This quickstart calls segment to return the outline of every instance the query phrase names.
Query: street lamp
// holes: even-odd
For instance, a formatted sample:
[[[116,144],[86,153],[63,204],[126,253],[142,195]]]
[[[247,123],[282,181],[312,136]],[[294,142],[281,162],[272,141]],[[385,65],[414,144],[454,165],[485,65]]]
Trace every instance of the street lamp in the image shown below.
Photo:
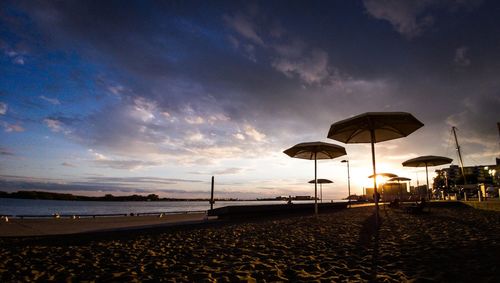
[[[348,205],[349,209],[351,207],[350,204],[350,179],[349,164],[349,160],[343,160],[340,162],[345,163],[347,163],[348,180]]]

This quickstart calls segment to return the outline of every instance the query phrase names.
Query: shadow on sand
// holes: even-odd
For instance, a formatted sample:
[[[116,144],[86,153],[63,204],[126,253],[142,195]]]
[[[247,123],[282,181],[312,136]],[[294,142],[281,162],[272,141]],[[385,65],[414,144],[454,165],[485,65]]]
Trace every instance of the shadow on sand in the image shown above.
[[[358,246],[365,248],[367,252],[371,253],[371,268],[370,272],[371,278],[370,282],[377,282],[377,271],[379,252],[379,229],[381,225],[382,219],[379,217],[377,217],[377,213],[374,210],[373,214],[366,218],[362,225],[359,235],[358,242]]]

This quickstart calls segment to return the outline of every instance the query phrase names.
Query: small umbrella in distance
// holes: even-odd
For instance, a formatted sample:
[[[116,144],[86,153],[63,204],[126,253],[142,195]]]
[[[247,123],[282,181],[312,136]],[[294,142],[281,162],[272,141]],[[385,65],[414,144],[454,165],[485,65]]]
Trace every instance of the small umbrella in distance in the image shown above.
[[[368,112],[332,124],[327,137],[345,143],[371,143],[372,157],[373,175],[376,175],[375,149],[374,146],[375,143],[405,137],[412,133],[424,125],[411,114],[404,112]],[[377,192],[376,178],[374,178],[374,193]],[[375,201],[377,216],[378,218],[378,201]]]
[[[322,184],[327,183],[332,183],[334,182],[328,179],[323,179],[319,178],[321,179],[317,179],[317,183],[321,184],[320,185],[320,200],[322,204]],[[315,180],[310,180],[312,181],[307,182],[312,184],[315,183]]]
[[[398,181],[396,182],[405,181],[411,181],[411,179],[410,178],[402,177],[394,177],[388,180],[389,181],[393,182]]]
[[[377,178],[379,176],[383,177],[392,178],[398,177],[398,175],[391,173],[378,173],[376,174]],[[372,175],[368,176],[368,178],[373,178],[374,176],[375,175]]]
[[[347,154],[345,148],[341,146],[333,144],[322,142],[306,142],[304,143],[300,143],[284,151],[284,153],[291,157],[296,158],[306,159],[315,161],[315,169],[314,174],[315,176],[315,180],[317,180],[317,159],[331,159],[342,156]],[[317,215],[318,211],[317,200],[317,182],[315,182],[315,214]]]
[[[408,167],[425,167],[426,169],[427,189],[430,193],[429,183],[428,172],[428,167],[431,166],[437,166],[451,163],[454,160],[449,158],[440,156],[421,156],[416,158],[410,159],[402,163],[403,166]]]

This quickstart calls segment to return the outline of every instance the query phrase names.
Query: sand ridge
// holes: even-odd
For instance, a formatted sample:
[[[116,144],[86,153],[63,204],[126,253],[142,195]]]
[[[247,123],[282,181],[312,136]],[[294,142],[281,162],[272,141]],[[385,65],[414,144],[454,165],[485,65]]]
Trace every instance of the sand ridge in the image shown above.
[[[402,282],[406,281],[433,282],[495,282],[499,270],[496,264],[500,254],[500,214],[496,212],[475,210],[467,207],[433,208],[431,213],[422,215],[412,215],[387,208],[380,209],[381,223],[379,227],[374,226],[374,207],[363,207],[315,216],[306,216],[254,221],[238,222],[179,229],[164,230],[115,239],[94,239],[78,244],[58,243],[49,245],[20,239],[0,239],[0,256],[4,259],[0,264],[0,281],[34,280],[77,281],[87,280],[108,281],[178,281],[187,282],[209,281],[235,282],[317,281],[328,282],[357,281]]]

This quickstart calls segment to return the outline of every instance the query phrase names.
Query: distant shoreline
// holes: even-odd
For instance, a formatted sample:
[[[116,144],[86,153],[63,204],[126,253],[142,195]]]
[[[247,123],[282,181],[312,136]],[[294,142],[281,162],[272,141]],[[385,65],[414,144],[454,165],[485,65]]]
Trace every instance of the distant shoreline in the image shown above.
[[[0,191],[0,198],[13,199],[27,199],[50,200],[79,201],[113,201],[117,202],[138,201],[166,202],[179,201],[204,201],[209,202],[210,198],[160,198],[158,195],[152,194],[145,196],[140,195],[116,196],[108,194],[104,196],[82,196],[78,195],[57,193],[38,191],[21,191],[10,193]],[[251,199],[218,198],[215,198],[214,201],[275,201],[280,200],[273,198]]]

